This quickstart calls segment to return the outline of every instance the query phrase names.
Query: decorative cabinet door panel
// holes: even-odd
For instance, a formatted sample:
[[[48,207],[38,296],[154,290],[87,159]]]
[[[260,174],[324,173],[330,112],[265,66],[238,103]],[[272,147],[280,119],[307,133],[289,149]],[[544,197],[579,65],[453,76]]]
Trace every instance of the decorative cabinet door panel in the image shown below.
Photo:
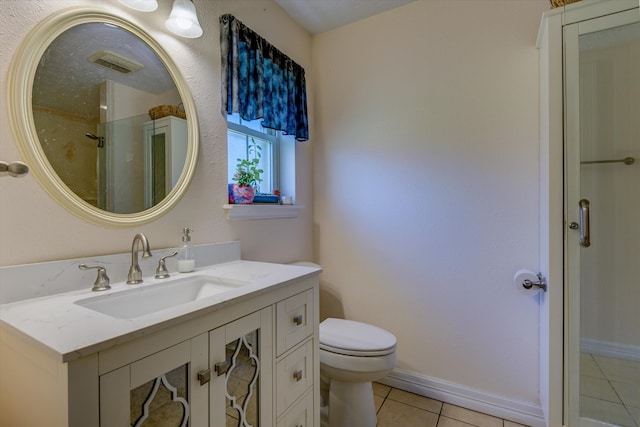
[[[212,375],[210,394],[210,426],[215,427],[271,427],[273,423],[273,379],[272,308],[268,307],[210,332],[209,338],[210,346],[209,352]]]
[[[207,367],[207,334],[202,334],[196,338],[183,342],[108,373],[100,377],[100,420],[102,426],[168,427],[207,426],[207,406],[208,387],[200,385],[196,378],[199,367]]]

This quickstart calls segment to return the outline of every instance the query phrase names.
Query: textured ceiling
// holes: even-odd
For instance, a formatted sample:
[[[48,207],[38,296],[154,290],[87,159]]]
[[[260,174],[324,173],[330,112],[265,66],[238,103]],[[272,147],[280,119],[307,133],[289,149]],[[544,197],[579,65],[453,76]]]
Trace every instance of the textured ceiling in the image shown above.
[[[170,76],[157,56],[140,40],[125,30],[98,23],[77,25],[60,35],[44,54],[36,74],[33,91],[33,105],[52,108],[87,117],[91,117],[97,114],[96,108],[99,104],[98,85],[106,79],[147,92],[158,94],[175,87]],[[291,17],[312,34],[322,33],[409,3],[416,0],[275,0]],[[128,74],[123,74],[90,62],[88,58],[95,53],[102,50],[110,50],[143,64],[144,69]]]
[[[317,34],[331,30],[378,14],[414,1],[416,0],[275,0],[290,16],[304,28],[312,34]]]
[[[154,94],[160,94],[176,87],[171,77],[157,55],[141,40],[124,29],[98,23],[89,23],[76,26],[64,32],[53,41],[41,59],[34,79],[33,96],[33,104],[42,107],[52,108],[85,117],[93,117],[98,114],[99,98],[98,85],[105,80],[111,80],[126,86]],[[144,65],[143,69],[128,74],[124,74],[88,61],[90,56],[101,50],[109,50]]]

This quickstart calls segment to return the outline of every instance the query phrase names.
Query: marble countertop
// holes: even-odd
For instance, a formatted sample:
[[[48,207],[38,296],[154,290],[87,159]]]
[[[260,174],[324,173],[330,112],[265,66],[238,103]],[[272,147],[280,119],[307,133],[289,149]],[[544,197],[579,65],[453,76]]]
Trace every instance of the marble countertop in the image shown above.
[[[248,261],[233,261],[196,269],[193,273],[172,274],[170,279],[156,279],[152,276],[144,278],[144,283],[137,285],[128,285],[123,282],[112,284],[112,289],[100,292],[92,292],[88,283],[86,290],[75,291],[0,305],[0,326],[10,328],[25,338],[56,353],[62,362],[68,362],[163,328],[206,313],[232,302],[236,302],[272,287],[298,279],[315,275],[322,270],[319,268]],[[76,304],[80,300],[99,295],[106,295],[166,282],[172,279],[185,278],[194,275],[209,275],[225,279],[250,282],[249,284],[198,300],[178,305],[153,313],[132,319],[118,319]]]

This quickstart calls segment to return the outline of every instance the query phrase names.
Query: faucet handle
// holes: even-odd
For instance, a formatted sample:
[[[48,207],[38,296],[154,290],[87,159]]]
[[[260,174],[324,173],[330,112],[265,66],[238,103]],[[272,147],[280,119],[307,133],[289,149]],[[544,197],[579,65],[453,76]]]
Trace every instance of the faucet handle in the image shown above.
[[[85,264],[79,264],[78,267],[81,270],[97,269],[97,277],[92,288],[92,291],[101,291],[111,289],[110,284],[110,280],[108,276],[104,267],[98,265],[92,266],[88,266]]]
[[[170,276],[165,263],[165,259],[171,257],[175,256],[179,253],[176,251],[171,254],[160,258],[155,274],[155,278],[158,279],[168,278]]]

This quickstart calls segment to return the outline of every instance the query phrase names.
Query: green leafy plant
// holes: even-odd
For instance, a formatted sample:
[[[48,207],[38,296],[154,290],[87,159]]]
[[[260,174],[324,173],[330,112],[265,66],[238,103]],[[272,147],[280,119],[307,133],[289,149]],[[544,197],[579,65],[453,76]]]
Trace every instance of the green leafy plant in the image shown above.
[[[237,181],[238,185],[245,186],[257,187],[262,180],[260,174],[264,173],[264,170],[259,168],[258,166],[260,162],[262,147],[257,144],[253,138],[251,138],[251,142],[248,146],[248,158],[246,159],[237,158],[237,169],[234,175],[234,180]]]

